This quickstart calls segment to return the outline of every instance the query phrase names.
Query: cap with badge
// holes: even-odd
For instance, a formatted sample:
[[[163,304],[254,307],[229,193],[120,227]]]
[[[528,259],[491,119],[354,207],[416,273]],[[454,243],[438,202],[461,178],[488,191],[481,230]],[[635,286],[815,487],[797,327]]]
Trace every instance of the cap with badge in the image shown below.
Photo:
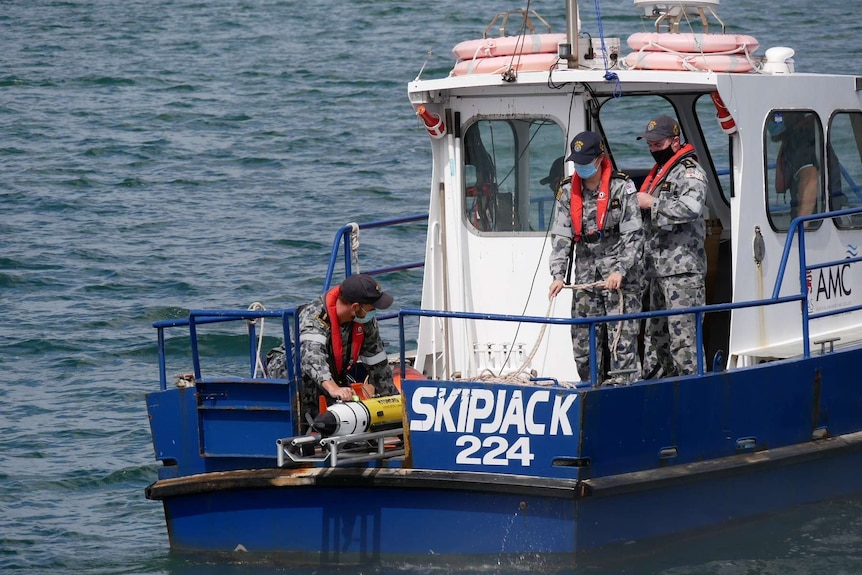
[[[585,165],[590,163],[605,151],[602,141],[600,136],[594,132],[588,131],[584,131],[575,136],[570,144],[571,152],[565,161],[571,161],[576,164]]]
[[[341,284],[341,297],[345,300],[351,303],[371,304],[376,309],[387,309],[393,302],[393,297],[382,291],[380,286],[372,276],[365,274],[356,274],[348,277]]]
[[[680,130],[679,125],[676,120],[666,115],[660,115],[650,120],[645,131],[637,137],[638,140],[645,139],[650,142],[659,141],[671,137],[680,136]]]

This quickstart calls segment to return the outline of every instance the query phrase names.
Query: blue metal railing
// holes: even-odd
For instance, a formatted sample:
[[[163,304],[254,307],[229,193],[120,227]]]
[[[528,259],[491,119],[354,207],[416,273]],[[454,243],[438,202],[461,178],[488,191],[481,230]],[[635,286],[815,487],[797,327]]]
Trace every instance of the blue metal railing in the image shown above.
[[[620,321],[693,314],[696,320],[697,372],[700,376],[705,373],[703,342],[703,320],[706,314],[746,308],[771,306],[799,301],[802,313],[803,357],[810,357],[809,328],[810,320],[862,309],[862,305],[847,307],[810,314],[808,306],[807,273],[812,270],[862,261],[862,256],[811,264],[806,263],[804,224],[809,221],[830,219],[862,213],[862,207],[799,217],[791,222],[781,257],[771,298],[746,302],[713,304],[680,310],[657,310],[612,316],[585,318],[555,318],[403,308],[396,313],[379,316],[381,321],[397,317],[399,321],[399,342],[402,373],[406,364],[406,336],[405,317],[426,317],[565,325],[589,325],[591,384],[597,381],[596,351],[597,345],[596,329],[598,325]],[[165,329],[187,326],[190,336],[192,360],[195,379],[202,379],[200,351],[198,344],[198,325],[244,320],[248,322],[250,377],[254,377],[258,354],[255,344],[257,337],[255,320],[262,318],[281,318],[283,341],[292,343],[285,346],[287,381],[297,386],[300,370],[299,341],[290,335],[298,333],[298,316],[295,308],[276,310],[191,310],[187,318],[157,321],[152,325],[158,330],[158,351],[160,370],[160,386],[163,391],[167,386],[165,339]],[[796,239],[799,262],[799,293],[783,296],[779,296],[793,248]],[[342,242],[345,247],[345,267],[350,272],[349,234],[353,231],[350,225],[339,230],[334,244],[326,282],[328,287]],[[427,218],[426,214],[382,221],[360,227],[365,229],[418,221]],[[367,273],[379,273],[421,267],[423,262],[382,269]]]
[[[191,310],[187,318],[157,321],[152,324],[157,330],[159,367],[160,367],[160,388],[164,391],[167,387],[167,361],[165,332],[168,328],[188,327],[194,376],[196,381],[202,379],[201,356],[199,347],[198,326],[202,325],[245,320],[248,324],[250,371],[249,378],[254,378],[258,357],[256,345],[257,335],[256,327],[258,318],[281,318],[283,340],[285,344],[285,362],[287,381],[292,385],[298,385],[298,376],[300,372],[299,338],[291,337],[291,330],[295,335],[299,329],[296,308],[273,310]],[[352,274],[351,245],[353,225],[345,225],[337,231],[332,248],[323,290],[324,294],[331,285],[339,254],[343,249],[345,272],[345,277]],[[360,230],[390,227],[420,221],[427,220],[428,214],[418,214],[357,225]],[[364,273],[375,275],[423,267],[424,260],[400,265],[374,269]],[[378,320],[383,321],[397,317],[395,313],[378,315]]]
[[[352,275],[351,241],[353,236],[353,225],[345,225],[338,230],[335,236],[323,288],[325,293],[331,286],[339,251],[343,250],[345,277]],[[365,224],[357,224],[359,230],[380,228],[426,220],[429,214],[426,213],[377,221]],[[424,260],[396,266],[375,269],[364,272],[370,275],[375,275],[397,271],[424,267]]]
[[[589,325],[591,386],[597,381],[596,340],[596,325],[621,321],[694,314],[696,327],[697,375],[704,375],[703,319],[706,314],[747,308],[773,306],[798,301],[802,310],[803,357],[810,357],[809,320],[862,309],[862,305],[841,308],[814,314],[808,314],[807,271],[834,265],[862,261],[862,256],[809,265],[806,264],[804,233],[804,222],[829,219],[862,213],[862,207],[816,214],[797,218],[792,221],[785,243],[771,298],[744,302],[715,304],[675,310],[658,310],[610,316],[582,318],[550,318],[531,316],[444,311],[404,308],[399,311],[399,330],[401,354],[401,365],[405,366],[405,330],[404,319],[411,316],[474,320],[481,320],[563,325]],[[779,295],[794,239],[798,233],[799,237],[798,247],[800,275],[800,293],[784,296]]]

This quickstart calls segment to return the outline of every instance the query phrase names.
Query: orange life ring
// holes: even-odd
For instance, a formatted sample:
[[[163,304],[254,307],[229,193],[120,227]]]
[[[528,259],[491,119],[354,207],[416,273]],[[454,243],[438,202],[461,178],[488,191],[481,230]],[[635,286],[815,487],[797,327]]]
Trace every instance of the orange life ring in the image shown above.
[[[539,71],[549,71],[559,60],[557,53],[541,53],[539,54],[529,54],[479,58],[472,60],[464,60],[457,62],[450,75],[459,76],[474,74],[485,74],[504,73],[511,68],[516,72]]]
[[[468,60],[501,56],[509,56],[517,54],[557,53],[559,43],[566,41],[566,34],[533,34],[520,36],[509,36],[494,38],[485,38],[466,41],[457,44],[452,51],[453,55],[459,60]]]
[[[754,69],[754,63],[746,56],[722,54],[681,54],[665,52],[642,51],[630,53],[624,59],[625,66],[630,69],[651,70],[666,70],[703,71],[741,73],[750,71]]]
[[[627,43],[633,50],[677,52],[698,54],[703,53],[752,53],[759,47],[759,42],[752,36],[736,34],[706,34],[684,33],[655,33],[639,32],[628,36]]]

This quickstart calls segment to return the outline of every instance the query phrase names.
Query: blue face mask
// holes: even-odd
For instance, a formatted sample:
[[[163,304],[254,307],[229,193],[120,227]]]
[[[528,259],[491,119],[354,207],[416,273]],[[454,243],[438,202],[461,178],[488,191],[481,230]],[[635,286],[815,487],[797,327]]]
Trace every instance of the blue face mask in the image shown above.
[[[578,176],[582,179],[586,179],[590,178],[596,174],[597,168],[594,161],[589,164],[583,165],[575,164],[575,170]]]
[[[355,323],[365,324],[371,321],[376,315],[377,309],[373,309],[365,313],[367,314],[363,317],[359,317],[357,316],[352,319]]]

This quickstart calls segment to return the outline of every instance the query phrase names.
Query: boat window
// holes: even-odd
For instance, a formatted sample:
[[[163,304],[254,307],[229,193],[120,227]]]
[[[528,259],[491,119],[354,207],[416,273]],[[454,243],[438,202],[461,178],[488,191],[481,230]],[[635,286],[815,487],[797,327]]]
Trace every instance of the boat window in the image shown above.
[[[563,156],[566,147],[562,130],[556,123],[545,119],[484,119],[471,124],[465,132],[463,140],[464,176],[464,214],[471,227],[477,231],[494,233],[531,232],[542,233],[548,228],[553,206],[555,184],[551,171],[563,171],[563,161],[554,161]]]
[[[771,226],[775,231],[787,231],[792,219],[799,216],[823,212],[825,208],[823,189],[823,131],[819,117],[811,111],[789,110],[775,110],[768,115],[764,131],[764,137],[767,208]],[[823,222],[818,221],[808,224],[809,229],[817,229]]]
[[[647,96],[639,95],[607,99],[600,108],[600,125],[617,169],[629,175],[639,188],[654,162],[645,142],[637,140],[637,136],[642,133],[650,119],[660,115],[679,118],[673,103],[664,97],[651,95]],[[705,157],[700,153],[698,159],[708,174],[711,168],[708,162],[712,161],[718,187],[725,203],[729,204],[727,193],[731,192],[730,145],[729,136],[724,133],[716,120],[716,109],[708,93],[698,97],[694,105],[696,118],[704,138],[703,142],[709,152]],[[679,96],[677,102],[681,109],[689,107],[693,97]],[[696,138],[685,132],[680,140],[684,143],[690,142],[698,146]]]
[[[650,119],[661,114],[676,118],[677,114],[669,101],[659,96],[628,96],[626,97],[612,98],[603,103],[600,109],[600,120],[601,130],[606,141],[616,169],[628,174],[639,187],[655,162],[650,154],[647,144],[641,140],[637,140],[637,136],[644,131]]]
[[[862,113],[855,111],[851,112],[838,112],[831,118],[827,151],[827,186],[831,210],[835,210],[862,207],[862,134]],[[836,218],[835,225],[842,229],[862,229],[862,215],[855,215]]]

